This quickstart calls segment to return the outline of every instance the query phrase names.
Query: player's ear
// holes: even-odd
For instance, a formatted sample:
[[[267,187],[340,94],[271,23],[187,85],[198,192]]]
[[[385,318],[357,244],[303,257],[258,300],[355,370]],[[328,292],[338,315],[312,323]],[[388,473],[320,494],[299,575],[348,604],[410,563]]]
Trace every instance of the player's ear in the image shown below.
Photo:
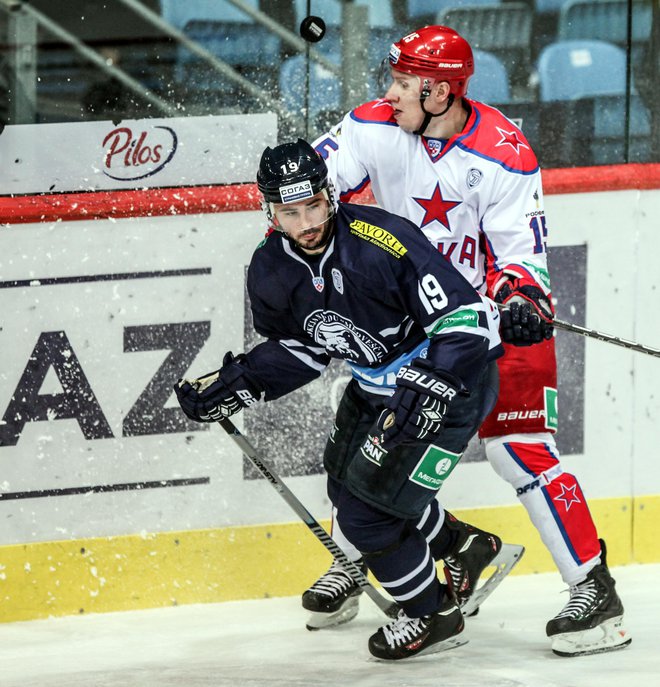
[[[446,81],[436,81],[434,85],[432,90],[432,94],[435,100],[439,103],[443,103],[448,99],[450,92],[450,84]]]

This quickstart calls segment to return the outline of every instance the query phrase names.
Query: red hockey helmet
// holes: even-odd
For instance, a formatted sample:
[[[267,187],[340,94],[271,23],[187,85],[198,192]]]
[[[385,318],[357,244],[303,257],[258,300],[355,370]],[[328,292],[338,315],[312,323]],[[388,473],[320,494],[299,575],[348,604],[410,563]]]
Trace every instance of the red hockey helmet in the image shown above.
[[[449,82],[450,92],[456,97],[463,97],[467,90],[468,81],[474,72],[474,63],[473,54],[469,43],[451,28],[443,26],[426,26],[407,35],[391,46],[389,57],[390,66],[394,69],[424,78]]]

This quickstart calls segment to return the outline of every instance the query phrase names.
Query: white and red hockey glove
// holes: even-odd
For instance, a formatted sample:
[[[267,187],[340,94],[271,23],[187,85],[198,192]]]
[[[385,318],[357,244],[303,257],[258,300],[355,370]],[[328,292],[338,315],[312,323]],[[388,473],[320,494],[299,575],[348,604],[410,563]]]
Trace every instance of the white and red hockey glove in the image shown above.
[[[550,299],[538,285],[515,278],[507,281],[497,290],[494,299],[497,303],[506,306],[500,309],[501,317],[500,334],[503,342],[519,346],[527,346],[547,340],[552,339],[554,328],[553,322],[554,316],[554,309]]]

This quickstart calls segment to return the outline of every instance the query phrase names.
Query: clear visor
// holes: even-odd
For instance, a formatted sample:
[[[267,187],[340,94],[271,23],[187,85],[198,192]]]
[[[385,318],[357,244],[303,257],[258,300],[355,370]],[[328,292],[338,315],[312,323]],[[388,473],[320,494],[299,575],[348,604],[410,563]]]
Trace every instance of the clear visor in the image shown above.
[[[335,204],[331,195],[328,189],[322,189],[321,193],[327,202],[324,208],[319,208],[317,213],[308,209],[305,214],[313,217],[312,221],[301,229],[302,232],[314,229],[324,225],[327,221],[333,217],[335,213]],[[286,223],[286,216],[296,215],[296,208],[288,208],[286,204],[276,204],[272,202],[263,204],[271,227],[283,231],[282,225]]]

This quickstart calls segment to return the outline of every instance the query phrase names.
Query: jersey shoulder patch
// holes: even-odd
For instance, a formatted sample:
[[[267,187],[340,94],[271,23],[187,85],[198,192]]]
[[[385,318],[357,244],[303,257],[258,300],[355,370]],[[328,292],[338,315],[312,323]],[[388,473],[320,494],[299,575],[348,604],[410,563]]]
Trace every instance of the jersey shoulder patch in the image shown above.
[[[354,120],[361,123],[369,123],[398,126],[393,115],[393,109],[389,101],[382,98],[360,105],[350,113],[350,117]]]
[[[521,130],[498,110],[482,103],[470,101],[472,112],[468,124],[468,132],[460,140],[460,147],[469,151],[480,157],[491,160],[511,172],[522,174],[532,174],[538,171],[539,165],[535,154]]]

